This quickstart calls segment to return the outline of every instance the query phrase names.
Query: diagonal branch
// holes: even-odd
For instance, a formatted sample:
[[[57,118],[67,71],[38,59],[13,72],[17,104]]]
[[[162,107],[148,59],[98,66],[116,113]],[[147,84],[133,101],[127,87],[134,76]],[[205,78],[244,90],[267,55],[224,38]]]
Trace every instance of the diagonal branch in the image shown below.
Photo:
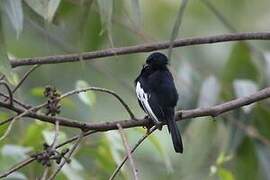
[[[117,126],[119,130],[123,143],[127,153],[128,158],[130,162],[131,168],[132,166],[132,171],[134,176],[134,180],[138,180],[138,171],[135,166],[134,160],[131,154],[132,153],[129,145],[127,141],[127,138],[125,134],[123,129],[120,124],[117,124]]]
[[[132,54],[137,53],[148,52],[165,49],[169,48],[171,42],[165,42],[153,43],[147,44],[137,45],[125,47],[114,48],[102,50],[77,54],[61,55],[42,57],[37,57],[22,59],[12,60],[10,65],[14,68],[18,66],[32,65],[41,64],[53,64],[71,62],[78,62],[82,60],[88,60],[119,55]],[[225,42],[232,41],[255,40],[270,40],[270,32],[245,32],[241,33],[233,33],[218,35],[202,37],[187,38],[183,39],[178,39],[174,41],[173,46],[174,48],[179,47],[195,45],[207,44]]]
[[[154,132],[157,128],[155,125],[154,127],[153,127],[143,136],[139,139],[130,152],[132,154],[147,137]],[[128,157],[128,153],[123,159],[122,161],[117,167],[114,171],[112,175],[110,176],[109,180],[111,180],[115,179],[116,176],[126,161],[127,161]]]
[[[40,66],[41,65],[35,65],[29,69],[23,76],[22,78],[16,86],[12,91],[13,95],[16,91],[23,83],[32,72]]]
[[[175,23],[174,22],[174,26],[171,34],[169,47],[168,50],[168,57],[169,61],[171,61],[172,49],[174,42],[178,35],[179,30],[181,25],[184,13],[185,10],[188,2],[188,0],[182,0],[178,12]]]
[[[71,156],[72,156],[74,151],[77,149],[80,144],[82,139],[84,136],[84,132],[82,131],[79,136],[79,137],[75,143],[72,147],[70,151],[68,153],[66,158],[63,158],[62,162],[61,163],[54,172],[48,179],[49,180],[53,180],[63,167],[67,161],[68,160],[70,160]]]
[[[5,81],[0,81],[0,85],[2,85],[7,89],[8,93],[9,96],[7,98],[9,99],[9,103],[12,107],[13,105],[13,95],[12,91],[9,86]]]

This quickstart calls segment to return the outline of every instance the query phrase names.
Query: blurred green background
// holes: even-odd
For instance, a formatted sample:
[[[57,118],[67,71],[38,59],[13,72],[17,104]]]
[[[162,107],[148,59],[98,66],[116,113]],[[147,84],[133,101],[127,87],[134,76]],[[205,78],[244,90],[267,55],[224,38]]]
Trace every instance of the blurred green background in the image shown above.
[[[83,52],[169,40],[181,1],[171,0],[150,0],[146,1],[132,0],[29,0],[0,0],[1,14],[0,71],[6,75],[10,83],[14,85],[30,67],[18,67],[11,70],[8,64],[8,59],[42,56]],[[184,155],[175,154],[166,128],[151,135],[138,149],[133,155],[140,179],[147,180],[158,179],[177,179],[192,180],[205,179],[238,180],[270,179],[270,101],[267,100],[224,114],[216,118],[200,118],[179,122],[184,141]],[[170,67],[175,79],[179,95],[177,110],[211,106],[235,98],[248,95],[270,85],[270,44],[266,41],[235,42],[174,48]],[[144,113],[138,106],[133,83],[149,53],[142,53],[105,58],[86,62],[43,65],[33,72],[16,93],[17,98],[29,104],[37,105],[45,101],[43,90],[46,85],[54,86],[63,93],[78,88],[89,86],[103,87],[115,91],[128,103],[137,117],[143,117]],[[116,130],[89,136],[85,139],[73,158],[72,162],[64,167],[56,179],[108,179],[126,153],[120,135]],[[16,122],[7,138],[0,142],[0,172],[3,172],[16,163],[26,158],[30,152],[41,150],[44,142],[51,142],[54,132],[54,126],[38,121],[24,118]],[[88,123],[121,120],[130,118],[123,107],[111,96],[97,92],[92,92],[76,96],[70,97],[61,102],[62,106],[60,115]],[[219,13],[239,32],[252,31],[270,31],[270,0],[253,1],[247,0],[208,0]],[[178,38],[222,34],[233,31],[218,18],[204,0],[189,0],[183,18]],[[15,173],[7,179],[36,179],[41,177],[44,169],[39,163],[35,162]],[[126,129],[129,143],[132,147],[146,131],[141,128]],[[128,161],[116,179],[132,179],[133,175]],[[78,130],[61,127],[60,142],[80,132]],[[0,120],[3,121],[13,114],[0,107]],[[0,127],[0,135],[4,135],[7,125]],[[167,49],[161,52],[167,53]]]

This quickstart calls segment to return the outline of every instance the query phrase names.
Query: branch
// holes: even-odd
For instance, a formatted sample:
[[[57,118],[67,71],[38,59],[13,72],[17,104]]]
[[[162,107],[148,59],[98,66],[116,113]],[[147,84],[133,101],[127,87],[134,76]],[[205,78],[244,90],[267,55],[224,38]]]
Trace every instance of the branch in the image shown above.
[[[12,173],[22,168],[23,167],[24,167],[36,160],[36,157],[30,157],[18,163],[9,169],[9,170],[2,174],[0,174],[0,178],[2,178],[6,177]],[[74,137],[67,140],[65,142],[61,143],[55,147],[57,149],[67,144],[79,139],[80,137],[80,135],[76,136],[74,136]],[[90,135],[97,132],[98,131],[88,131],[83,133],[83,137]]]
[[[35,65],[29,69],[24,75],[20,81],[12,91],[13,95],[16,91],[22,84],[31,73],[41,65]]]
[[[7,171],[2,174],[0,174],[0,178],[2,178],[6,177],[16,171],[23,167],[24,167],[29,164],[33,162],[35,159],[36,158],[30,157],[32,158],[28,158],[15,165]]]
[[[81,141],[84,136],[84,132],[82,131],[79,136],[79,137],[75,143],[72,147],[72,148],[68,153],[66,158],[63,158],[62,162],[61,163],[56,170],[48,179],[48,180],[52,180],[55,179],[56,176],[60,171],[67,161],[68,159],[69,161],[73,153],[78,147],[79,146]]]
[[[81,122],[67,118],[63,117],[57,117],[59,116],[54,117],[43,115],[32,111],[28,111],[24,116],[40,120],[46,122],[50,123],[55,124],[56,121],[59,121],[59,125],[76,128],[86,131],[90,130],[103,131],[114,130],[118,129],[116,124],[120,124],[124,128],[130,128],[135,127],[146,126],[151,123],[151,119],[138,119],[138,121],[130,120],[123,120],[110,122],[94,123],[87,123]],[[233,110],[238,108],[270,97],[270,87],[261,90],[248,96],[232,100],[219,105],[214,106],[207,108],[199,108],[188,110],[177,111],[175,119],[178,121],[185,119],[193,118],[197,117],[210,116],[214,117],[226,112]],[[18,113],[22,113],[26,111],[25,110],[17,107],[11,106],[8,103],[0,102],[0,107],[3,107],[9,109]]]
[[[40,105],[35,107],[33,107],[22,112],[16,116],[11,119],[10,122],[10,123],[7,129],[4,134],[0,137],[0,141],[4,140],[8,135],[10,132],[12,127],[16,120],[22,117],[32,111],[37,110],[44,106],[44,104]],[[6,122],[8,122],[9,119],[5,121]],[[11,103],[10,106],[13,106]],[[2,122],[1,124],[3,124]]]
[[[82,60],[88,60],[119,55],[132,54],[136,53],[149,52],[159,50],[166,49],[170,46],[170,42],[166,41],[168,42],[163,42],[146,44],[124,47],[114,48],[84,53],[78,54],[61,55],[42,57],[38,57],[22,59],[13,60],[10,62],[12,67],[14,68],[18,66],[32,65],[41,64],[53,64],[71,62],[78,62]],[[188,38],[182,39],[178,39],[174,41],[173,46],[174,48],[179,47],[195,45],[207,44],[225,42],[232,41],[255,40],[270,40],[270,32],[245,32],[241,33],[232,33],[220,35],[201,37]]]
[[[178,35],[179,30],[181,25],[184,13],[185,10],[188,2],[188,0],[182,0],[177,14],[176,20],[174,24],[170,39],[170,42],[168,50],[168,56],[167,54],[169,61],[171,61],[172,49],[173,45],[175,40]]]
[[[154,132],[157,128],[155,125],[154,127],[153,127],[142,137],[141,137],[135,145],[130,152],[132,154],[147,137]],[[109,179],[109,180],[113,180],[116,176],[118,172],[119,172],[121,168],[127,160],[128,158],[128,153],[123,159],[122,161],[115,170]]]
[[[123,129],[120,124],[117,124],[122,140],[127,153],[128,158],[130,162],[131,168],[132,166],[132,171],[134,176],[134,180],[138,180],[138,170],[136,169],[134,161],[131,154],[131,150],[129,145],[127,141],[127,138],[125,134]]]
[[[7,89],[8,93],[9,96],[7,97],[9,100],[11,106],[13,106],[13,94],[8,84],[4,81],[0,81],[0,85],[2,85]]]

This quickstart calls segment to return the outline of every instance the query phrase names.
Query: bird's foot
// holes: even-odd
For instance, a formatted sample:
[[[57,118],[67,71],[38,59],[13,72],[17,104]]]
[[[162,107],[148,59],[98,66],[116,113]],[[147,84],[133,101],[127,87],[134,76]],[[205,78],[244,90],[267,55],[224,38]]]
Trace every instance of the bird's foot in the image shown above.
[[[158,130],[162,130],[163,124],[160,122],[156,123],[155,121],[155,125]]]

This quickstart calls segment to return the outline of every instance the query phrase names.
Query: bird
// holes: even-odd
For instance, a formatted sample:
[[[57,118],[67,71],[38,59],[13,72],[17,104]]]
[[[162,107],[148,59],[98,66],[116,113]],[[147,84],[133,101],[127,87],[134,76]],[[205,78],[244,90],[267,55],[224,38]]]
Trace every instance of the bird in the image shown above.
[[[178,98],[178,94],[175,86],[173,77],[167,66],[168,64],[168,60],[167,56],[162,53],[158,52],[154,52],[147,57],[146,62],[143,67],[140,73],[134,82],[136,91],[137,98],[140,106],[157,127],[161,130],[162,124],[166,124],[172,140],[175,152],[178,153],[183,153],[183,145],[181,135],[176,123],[175,118],[175,107],[177,104]]]

